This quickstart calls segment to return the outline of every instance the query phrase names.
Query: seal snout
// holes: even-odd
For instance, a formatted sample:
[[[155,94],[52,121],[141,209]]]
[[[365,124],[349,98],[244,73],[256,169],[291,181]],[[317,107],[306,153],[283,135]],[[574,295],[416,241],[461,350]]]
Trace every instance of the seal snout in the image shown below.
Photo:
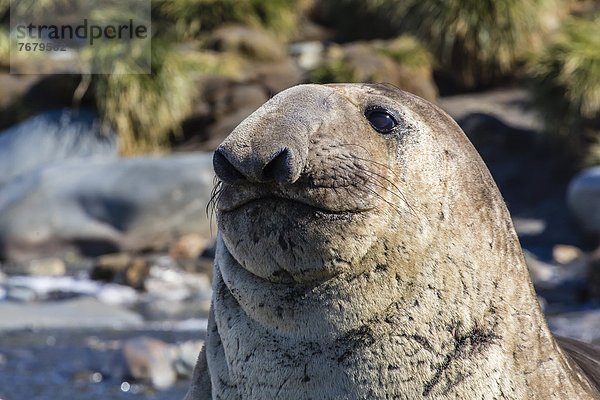
[[[247,181],[255,183],[267,183],[271,182],[281,184],[290,184],[295,182],[300,175],[303,165],[301,161],[294,150],[287,147],[283,147],[276,149],[271,153],[265,157],[244,157],[237,153],[233,150],[225,146],[219,146],[215,152],[213,158],[213,165],[218,178],[227,183],[234,183],[242,181]]]

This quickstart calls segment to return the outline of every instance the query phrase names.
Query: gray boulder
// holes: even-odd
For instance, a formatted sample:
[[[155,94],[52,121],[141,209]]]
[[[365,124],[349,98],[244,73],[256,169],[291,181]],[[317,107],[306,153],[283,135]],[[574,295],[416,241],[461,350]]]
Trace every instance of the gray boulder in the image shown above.
[[[33,303],[0,302],[0,335],[3,331],[25,329],[63,329],[70,328],[107,329],[140,327],[143,323],[142,318],[136,313],[117,306],[108,305],[90,297],[79,297],[74,299],[53,302]]]
[[[128,159],[105,160],[75,159],[58,162],[17,178],[0,188],[0,258],[19,261],[40,257],[74,252],[84,255],[96,255],[111,252],[164,248],[177,237],[191,232],[209,236],[211,225],[205,212],[213,185],[212,154],[182,154],[165,157],[144,157]]]
[[[567,196],[568,206],[578,225],[586,234],[597,239],[600,239],[600,165],[583,171],[574,178],[569,184]]]
[[[50,111],[30,118],[23,122],[0,133],[0,186],[6,184],[14,178],[18,176],[56,161],[75,158],[97,159],[104,158],[116,158],[118,153],[116,135],[112,132],[103,132],[98,116],[95,112],[84,110],[73,110],[65,109]]]
[[[590,343],[600,343],[600,310],[585,310],[548,316],[547,318],[550,329],[557,335],[568,337]]]

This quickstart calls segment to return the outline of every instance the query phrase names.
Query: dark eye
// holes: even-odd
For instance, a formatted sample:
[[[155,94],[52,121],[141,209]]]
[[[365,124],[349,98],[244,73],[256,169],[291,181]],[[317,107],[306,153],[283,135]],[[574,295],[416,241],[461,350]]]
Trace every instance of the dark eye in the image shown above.
[[[372,109],[368,109],[365,113],[366,118],[367,118],[374,129],[381,133],[390,133],[398,124],[396,120],[389,112],[384,109],[380,108],[374,108]]]

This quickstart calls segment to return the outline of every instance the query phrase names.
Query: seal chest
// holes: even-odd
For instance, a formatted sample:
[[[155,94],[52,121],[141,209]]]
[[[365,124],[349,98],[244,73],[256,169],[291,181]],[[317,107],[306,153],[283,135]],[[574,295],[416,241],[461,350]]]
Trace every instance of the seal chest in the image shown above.
[[[435,106],[415,96],[386,85],[301,85],[280,93],[240,124],[216,150],[213,165],[219,180],[215,200],[219,231],[213,284],[214,292],[205,350],[201,354],[187,399],[447,399],[494,398],[517,399],[598,399],[600,395],[588,376],[566,355],[549,332],[537,302],[510,217],[487,168],[455,122]]]

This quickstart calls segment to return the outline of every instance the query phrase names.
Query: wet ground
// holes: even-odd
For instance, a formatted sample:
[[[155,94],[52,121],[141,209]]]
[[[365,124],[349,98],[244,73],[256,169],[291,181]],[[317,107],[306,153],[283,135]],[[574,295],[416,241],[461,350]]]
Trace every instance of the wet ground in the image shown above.
[[[196,331],[177,331],[150,329],[144,329],[123,331],[115,330],[68,330],[44,330],[40,331],[22,330],[0,333],[0,400],[40,400],[71,399],[85,400],[128,399],[170,400],[183,398],[189,382],[182,380],[178,381],[176,385],[164,391],[157,391],[145,385],[133,381],[124,376],[123,363],[119,361],[119,349],[123,340],[141,336],[146,336],[173,343],[204,337],[204,333]]]

